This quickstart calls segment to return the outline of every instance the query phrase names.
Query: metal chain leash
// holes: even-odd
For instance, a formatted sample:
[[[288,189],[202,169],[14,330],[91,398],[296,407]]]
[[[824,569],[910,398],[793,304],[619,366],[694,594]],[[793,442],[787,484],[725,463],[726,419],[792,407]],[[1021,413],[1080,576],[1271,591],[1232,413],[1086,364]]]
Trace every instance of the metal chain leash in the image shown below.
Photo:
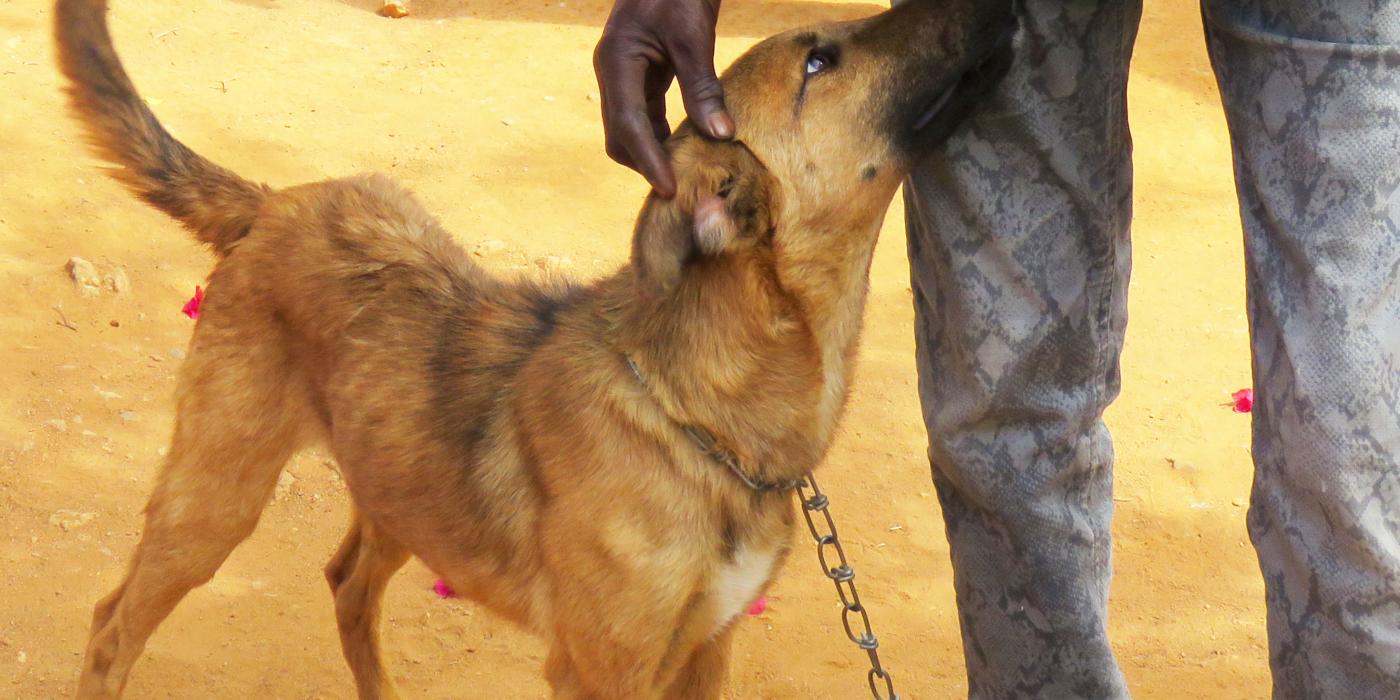
[[[712,433],[700,427],[681,424],[682,428],[702,452],[726,467],[744,484],[757,493],[796,490],[809,531],[817,545],[817,554],[824,573],[834,584],[843,607],[842,620],[848,639],[868,653],[871,668],[866,679],[875,700],[899,700],[889,673],[881,664],[878,653],[878,641],[873,631],[868,614],[860,600],[854,581],[855,574],[847,559],[837,533],[834,521],[828,510],[829,501],[821,491],[810,473],[796,481],[769,482],[750,475],[734,453],[723,447]],[[633,359],[625,354],[621,357],[642,388],[648,387],[647,378]],[[814,512],[820,512],[826,526],[824,535],[813,516]],[[859,614],[860,635],[852,623],[852,614]],[[839,563],[834,567],[828,562],[829,552],[834,552]]]
[[[867,611],[861,602],[854,582],[855,574],[847,559],[838,536],[835,524],[828,510],[829,502],[809,473],[796,487],[809,531],[817,545],[818,558],[824,573],[834,583],[843,606],[842,620],[848,639],[868,653],[871,668],[867,677],[869,687],[875,700],[899,700],[890,673],[882,666],[878,653],[878,641],[873,631]],[[819,520],[813,517],[813,512],[821,514],[826,526],[825,533],[817,527]],[[832,566],[828,558],[830,552],[834,552],[838,561],[837,566]],[[851,615],[858,615],[859,627],[853,627]]]

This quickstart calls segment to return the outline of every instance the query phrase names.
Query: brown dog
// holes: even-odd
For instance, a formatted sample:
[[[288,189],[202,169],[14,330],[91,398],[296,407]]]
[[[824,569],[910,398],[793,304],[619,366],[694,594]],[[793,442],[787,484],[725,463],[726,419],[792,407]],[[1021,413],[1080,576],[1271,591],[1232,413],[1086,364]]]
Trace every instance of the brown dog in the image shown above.
[[[188,591],[209,580],[234,547],[252,531],[290,454],[312,441],[326,441],[343,471],[357,515],[327,568],[345,655],[363,699],[395,696],[376,643],[380,601],[388,579],[413,554],[461,593],[550,640],[547,676],[558,698],[716,698],[724,682],[732,621],[763,589],[788,550],[796,511],[789,483],[821,462],[845,403],[865,298],[868,268],[884,212],[914,158],[930,149],[1005,70],[1012,24],[1007,6],[975,0],[917,1],[864,21],[788,33],[762,42],[738,60],[723,78],[738,130],[736,143],[707,142],[685,126],[669,142],[680,191],[673,201],[648,197],[635,228],[630,266],[585,287],[496,280],[474,264],[411,195],[382,176],[361,176],[277,190],[244,180],[193,153],[168,135],[135,92],[118,61],[105,25],[105,0],[58,0],[56,16],[59,55],[74,105],[98,149],[133,193],[182,222],[219,256],[180,380],[174,439],[147,508],[145,530],[123,583],[96,607],[79,689],[80,697],[117,697],[150,634]]]

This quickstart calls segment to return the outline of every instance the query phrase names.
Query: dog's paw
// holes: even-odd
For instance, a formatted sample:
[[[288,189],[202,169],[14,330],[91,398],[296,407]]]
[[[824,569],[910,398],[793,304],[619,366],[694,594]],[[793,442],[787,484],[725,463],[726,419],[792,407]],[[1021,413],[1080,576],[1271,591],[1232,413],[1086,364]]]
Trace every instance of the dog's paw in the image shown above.
[[[384,4],[378,11],[378,15],[391,18],[402,18],[409,14],[407,3],[394,0],[387,0]]]

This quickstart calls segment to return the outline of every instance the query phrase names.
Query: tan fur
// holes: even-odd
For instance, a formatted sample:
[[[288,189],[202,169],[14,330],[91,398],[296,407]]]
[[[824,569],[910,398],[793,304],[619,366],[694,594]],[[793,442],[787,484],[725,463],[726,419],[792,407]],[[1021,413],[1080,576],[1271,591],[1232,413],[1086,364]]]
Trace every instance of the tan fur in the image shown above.
[[[480,270],[412,196],[382,176],[356,176],[275,191],[245,182],[171,140],[137,96],[111,49],[101,0],[59,0],[56,14],[59,55],[76,108],[102,154],[125,168],[118,177],[139,195],[182,221],[220,254],[180,379],[175,436],[147,508],[145,529],[123,583],[97,606],[78,692],[84,698],[118,697],[149,635],[189,590],[208,580],[234,547],[252,531],[288,456],[313,441],[326,442],[342,468],[356,511],[348,535],[326,568],[345,655],[362,698],[395,697],[376,639],[380,600],[386,583],[409,556],[417,556],[467,597],[544,636],[551,645],[545,672],[558,698],[715,698],[724,684],[735,602],[787,555],[796,514],[792,493],[755,493],[696,447],[681,426],[696,425],[713,433],[758,479],[796,479],[822,461],[845,403],[864,302],[868,265],[884,211],[916,150],[897,144],[902,115],[961,75],[989,44],[988,15],[973,1],[900,9],[868,21],[770,38],[739,61],[724,79],[739,128],[737,143],[710,143],[683,126],[669,143],[680,189],[671,202],[650,196],[637,220],[631,265],[586,287],[505,281]],[[804,78],[803,63],[813,44],[840,46],[843,65],[829,75]],[[889,44],[913,23],[929,37],[919,50]],[[632,357],[648,380],[637,382],[623,357]],[[891,90],[905,72],[925,76],[901,88]]]

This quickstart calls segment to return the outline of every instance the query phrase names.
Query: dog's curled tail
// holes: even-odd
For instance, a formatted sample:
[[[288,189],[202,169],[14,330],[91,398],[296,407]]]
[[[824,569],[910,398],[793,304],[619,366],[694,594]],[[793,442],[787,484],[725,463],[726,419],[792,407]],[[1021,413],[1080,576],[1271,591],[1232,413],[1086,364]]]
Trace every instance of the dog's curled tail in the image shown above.
[[[55,32],[60,68],[70,82],[68,90],[71,105],[86,129],[88,138],[103,158],[121,167],[112,174],[140,198],[184,224],[199,240],[223,255],[248,232],[270,190],[266,186],[250,182],[194,153],[167,132],[136,91],[118,59],[107,27],[107,0],[57,0],[55,12]]]

